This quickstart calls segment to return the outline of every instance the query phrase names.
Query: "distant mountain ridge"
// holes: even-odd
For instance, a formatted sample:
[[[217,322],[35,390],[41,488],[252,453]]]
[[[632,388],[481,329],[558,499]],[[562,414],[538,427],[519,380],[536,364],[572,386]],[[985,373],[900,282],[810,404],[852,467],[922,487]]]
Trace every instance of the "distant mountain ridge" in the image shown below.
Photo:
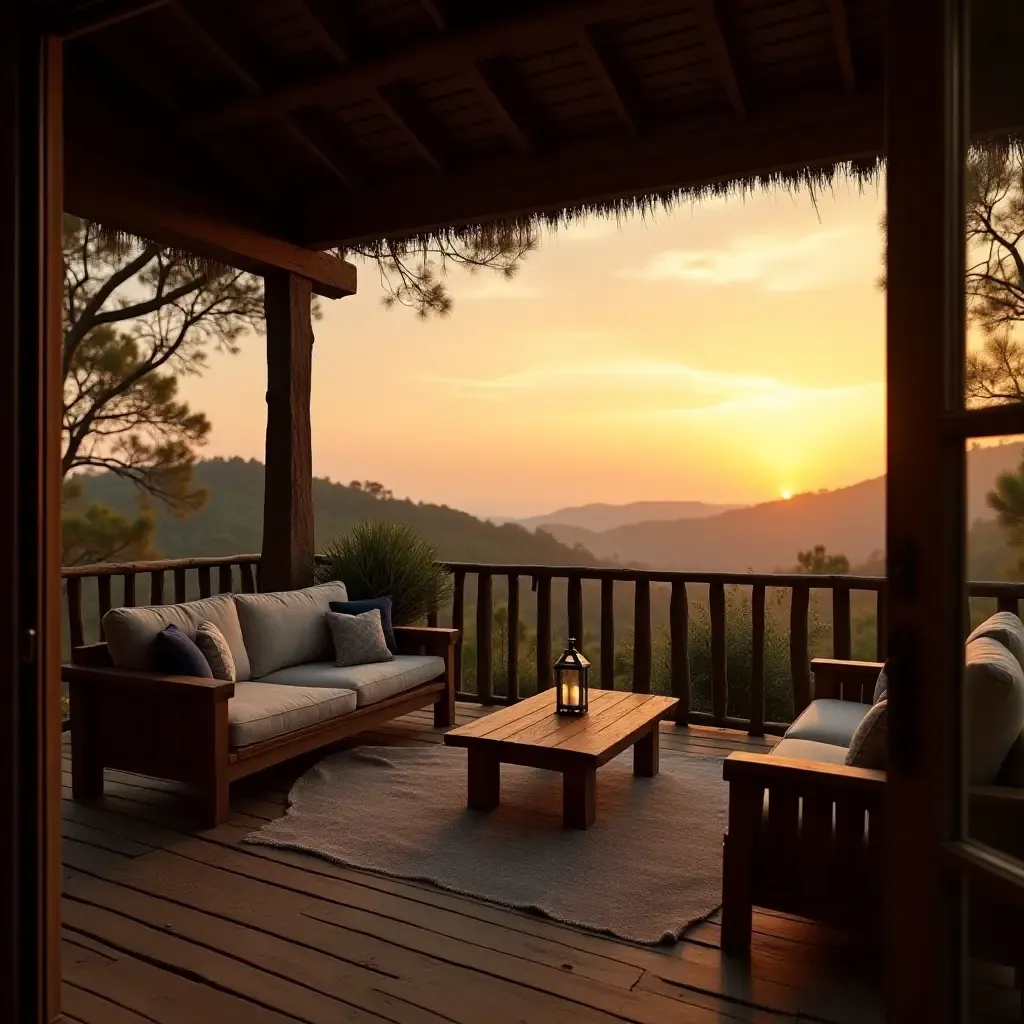
[[[633,523],[602,531],[562,525],[548,525],[538,528],[569,546],[581,545],[599,556],[623,563],[676,570],[769,572],[793,566],[797,552],[822,543],[830,552],[846,554],[853,566],[866,562],[884,547],[885,477],[878,477],[836,490],[795,495],[790,500],[780,500],[733,510],[709,517]],[[968,452],[968,521],[993,518],[984,500],[1000,473],[1016,470],[1021,465],[1022,447],[1019,443],[976,448]],[[922,515],[928,512],[927,495],[922,496]]]
[[[514,522],[529,529],[545,528],[549,526],[568,526],[593,531],[604,531],[631,524],[652,521],[666,521],[708,517],[743,507],[743,505],[713,504],[697,501],[641,501],[619,505],[606,503],[595,503],[559,509],[547,514],[523,518],[503,520],[509,522]]]
[[[378,499],[362,491],[320,477],[313,480],[316,544],[321,548],[362,520],[383,519],[406,523],[437,547],[443,560],[496,563],[596,565],[602,561],[591,552],[566,546],[547,533],[534,533],[516,524],[496,525],[447,506],[394,499]],[[264,483],[264,465],[256,460],[216,458],[197,463],[194,482],[209,491],[209,500],[201,510],[181,520],[157,507],[154,545],[165,558],[227,555],[261,550]],[[83,477],[83,502],[101,502],[130,515],[138,511],[135,487],[112,474],[104,473]]]

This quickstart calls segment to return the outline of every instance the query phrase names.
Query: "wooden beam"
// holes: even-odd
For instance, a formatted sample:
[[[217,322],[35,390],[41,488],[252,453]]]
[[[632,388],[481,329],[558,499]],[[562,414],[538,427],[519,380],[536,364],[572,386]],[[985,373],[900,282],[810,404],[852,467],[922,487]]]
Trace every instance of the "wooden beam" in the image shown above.
[[[697,13],[702,26],[710,55],[730,104],[737,115],[746,118],[747,110],[732,54],[728,42],[719,6],[718,0],[698,0]]]
[[[260,569],[260,590],[267,591],[294,589],[312,584],[314,547],[310,409],[313,336],[311,313],[311,294],[308,281],[291,274],[274,273],[265,278],[265,299],[268,376],[263,541]]]
[[[504,60],[499,57],[471,64],[466,70],[467,77],[518,149],[526,155],[537,156],[543,148],[535,115],[526,109]]]
[[[439,33],[426,42],[417,42],[382,57],[358,63],[332,74],[318,76],[255,96],[228,103],[196,115],[191,122],[197,127],[211,129],[232,123],[242,123],[275,118],[298,108],[371,90],[390,83],[436,72],[439,66],[465,66],[487,58],[499,56],[518,46],[534,46],[538,40],[573,36],[589,24],[615,18],[640,16],[653,11],[674,9],[677,5],[670,0],[565,0],[556,9],[524,15],[459,31]]]
[[[589,69],[611,105],[625,125],[635,134],[638,130],[638,123],[618,77],[610,65],[607,48],[597,29],[592,26],[587,26],[578,37],[578,43],[586,59]]]
[[[226,32],[219,33],[212,30],[206,19],[201,18],[187,5],[186,0],[176,0],[171,8],[192,33],[248,91],[254,98],[264,95],[261,84],[231,46],[223,41]],[[277,119],[289,136],[309,155],[348,189],[356,192],[359,187],[353,174],[321,144],[314,142],[304,130],[290,117],[282,116]]]
[[[352,63],[356,48],[351,39],[348,28],[343,26],[340,18],[339,5],[319,0],[293,0],[294,6],[301,11],[316,34],[321,45],[340,66]]]
[[[442,7],[440,0],[420,0],[421,7],[439,31],[445,31],[450,27],[448,21],[447,15]]]
[[[56,10],[47,11],[43,17],[43,32],[67,40],[97,32],[120,22],[143,15],[168,4],[172,0],[80,0],[76,3],[62,5]]]
[[[881,95],[863,92],[854,97],[795,97],[786,105],[743,122],[729,114],[701,122],[692,118],[659,126],[639,136],[581,140],[542,159],[505,157],[468,166],[439,181],[433,177],[387,186],[368,194],[357,206],[328,196],[311,198],[303,216],[302,241],[319,248],[411,234],[421,231],[558,209],[575,203],[600,202],[731,180],[753,174],[878,155],[884,146]]]
[[[163,183],[140,176],[96,154],[69,148],[66,161],[65,207],[68,212],[165,244],[183,249],[259,275],[275,269],[300,275],[310,280],[316,293],[329,298],[339,298],[356,292],[356,267],[326,253],[305,248],[239,224],[231,215]]]
[[[376,90],[376,99],[386,114],[400,130],[420,156],[437,171],[444,173],[450,171],[453,161],[451,146],[443,137],[441,131],[425,109],[409,83],[396,83]]]
[[[853,92],[856,88],[856,78],[849,31],[848,15],[846,0],[827,0],[835,44],[841,70],[844,86],[847,92]]]

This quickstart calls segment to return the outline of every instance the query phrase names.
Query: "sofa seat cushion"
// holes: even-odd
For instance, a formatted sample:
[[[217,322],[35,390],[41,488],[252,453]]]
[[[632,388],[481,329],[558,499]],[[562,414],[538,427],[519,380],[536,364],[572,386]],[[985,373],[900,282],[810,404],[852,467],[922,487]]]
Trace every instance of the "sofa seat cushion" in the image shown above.
[[[846,763],[847,748],[836,744],[812,740],[787,737],[778,742],[771,752],[772,756],[776,756],[842,765]]]
[[[235,683],[234,696],[228,700],[229,742],[231,748],[235,749],[270,739],[349,714],[357,708],[356,694],[352,690],[276,685],[260,682]]]
[[[871,706],[855,701],[846,701],[835,699],[820,699],[812,702],[792,724],[784,735],[786,739],[804,740],[834,745],[845,749],[849,746],[855,732]]]
[[[324,687],[349,690],[355,693],[359,707],[367,706],[440,677],[446,672],[443,658],[428,656],[396,655],[393,661],[344,667],[339,667],[331,662],[320,662],[294,666],[267,674],[261,681],[278,685],[305,687]]]
[[[276,670],[305,663],[333,659],[333,642],[325,618],[331,601],[346,600],[347,592],[344,583],[331,583],[293,591],[235,595],[238,618],[251,666],[251,678],[259,679]]]
[[[219,595],[214,597],[188,602],[158,606],[126,607],[112,609],[103,616],[102,624],[111,659],[116,667],[136,671],[148,672],[156,670],[152,660],[152,646],[154,638],[167,626],[174,624],[192,640],[200,623],[208,621],[216,625],[226,640],[235,663],[236,681],[250,680],[250,664],[239,621],[234,599],[231,595]]]

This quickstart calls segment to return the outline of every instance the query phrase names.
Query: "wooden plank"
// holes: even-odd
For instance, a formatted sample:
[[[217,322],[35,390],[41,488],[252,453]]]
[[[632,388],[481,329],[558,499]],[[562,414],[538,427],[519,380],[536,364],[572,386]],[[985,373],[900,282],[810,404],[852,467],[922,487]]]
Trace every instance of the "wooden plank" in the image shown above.
[[[834,586],[832,590],[833,648],[833,658],[840,660],[849,660],[851,656],[851,597],[849,588]]]
[[[997,607],[999,612],[1009,612],[1017,615],[1019,612],[1019,603],[1016,597],[1009,595],[1000,595],[997,600]]]
[[[696,10],[702,26],[710,59],[715,68],[729,102],[734,112],[741,117],[746,117],[747,109],[737,72],[735,63],[722,19],[720,6],[717,0],[698,0]]]
[[[600,657],[600,686],[605,689],[614,689],[615,681],[615,638],[614,615],[614,580],[604,578],[601,582]]]
[[[794,586],[791,597],[790,622],[790,666],[793,686],[794,714],[798,715],[809,705],[811,696],[810,677],[810,662],[808,632],[808,622],[810,589],[808,584]]]
[[[577,41],[586,60],[591,73],[610,104],[629,131],[635,134],[639,130],[638,120],[633,111],[631,101],[627,96],[618,70],[614,68],[614,63],[610,56],[607,42],[600,30],[594,26],[588,26],[577,36]]]
[[[249,594],[256,592],[256,583],[255,579],[254,568],[251,563],[243,563],[239,565],[241,581],[242,593]]]
[[[771,887],[783,894],[791,893],[796,882],[798,861],[798,828],[799,800],[797,792],[784,784],[773,783],[768,791],[767,868]]]
[[[66,591],[66,596],[69,624],[69,634],[71,648],[79,647],[84,644],[84,627],[81,580],[80,578],[72,578],[65,581]]]
[[[176,568],[173,570],[174,590],[174,603],[183,603],[187,600],[186,577],[186,570],[183,568]]]
[[[851,45],[847,7],[846,0],[828,0],[828,5],[834,40],[844,86],[847,92],[854,92],[857,84]]]
[[[727,712],[727,652],[726,629],[725,592],[723,583],[712,583],[709,588],[709,607],[711,631],[711,671],[712,693],[712,712],[715,720],[724,720]]]
[[[559,716],[554,711],[554,695],[550,696],[545,715],[517,722],[507,730],[499,730],[489,735],[487,740],[498,740],[502,742],[557,747],[584,732],[599,730],[606,724],[614,723],[616,719],[622,716],[629,703],[624,699],[633,696],[625,691],[610,691],[596,690],[588,714],[580,717]]]
[[[491,573],[480,573],[478,577],[476,614],[476,644],[477,648],[476,669],[476,691],[481,703],[488,704],[492,702],[493,666],[493,586]]]
[[[582,578],[578,575],[572,575],[567,582],[567,610],[568,636],[576,640],[577,649],[582,649],[584,638],[582,584]]]
[[[519,576],[512,574],[507,577],[507,589],[508,593],[507,610],[508,621],[507,630],[508,639],[506,675],[507,679],[506,700],[511,703],[519,701],[519,639],[520,609]]]
[[[752,625],[752,650],[750,699],[750,722],[749,733],[753,736],[762,736],[764,732],[765,709],[764,674],[765,639],[765,602],[766,590],[763,585],[757,584],[752,588],[751,603]]]
[[[612,750],[625,748],[633,743],[635,739],[647,729],[652,719],[666,716],[674,710],[674,698],[645,694],[631,694],[632,699],[638,699],[643,702],[630,709],[612,715],[609,722],[598,729],[587,729],[558,743],[556,749],[576,753],[592,754],[601,759],[608,757]]]
[[[382,86],[375,91],[376,98],[386,115],[401,132],[423,160],[436,171],[446,173],[451,169],[454,158],[451,144],[444,136],[440,127],[426,109],[418,97],[413,86],[407,82],[397,82]]]
[[[649,693],[651,684],[652,656],[650,585],[647,580],[640,580],[635,583],[634,602],[633,671],[632,688],[634,693]]]
[[[463,661],[465,618],[464,608],[465,592],[465,572],[458,570],[453,573],[453,591],[452,628],[457,629],[459,633],[454,654],[454,681],[456,691],[462,691],[463,673]]]
[[[110,610],[112,601],[111,588],[111,581],[109,576],[102,576],[97,579],[101,640],[103,637],[103,631],[102,620],[106,613]]]
[[[61,989],[61,1004],[65,1014],[65,1020],[80,1021],[84,1024],[152,1024],[152,1018],[144,1016],[74,985],[66,982]]]
[[[310,281],[292,274],[269,274],[265,279],[266,346],[268,374],[264,506],[260,588],[267,592],[307,587],[312,581],[312,569],[315,551],[312,488],[312,451],[310,413],[313,340]]]
[[[136,575],[133,573],[123,575],[123,603],[125,607],[134,607],[136,604]]]
[[[222,594],[230,594],[233,590],[232,568],[231,564],[226,564],[219,567],[218,574],[218,592]]]
[[[688,723],[691,700],[691,686],[688,641],[689,613],[688,597],[685,583],[672,583],[671,588],[669,615],[671,653],[671,682],[672,694],[678,701],[675,714],[675,721],[683,726]]]
[[[822,908],[827,912],[827,905],[831,897],[830,881],[833,862],[833,800],[820,796],[815,795],[803,797],[799,841],[799,875],[803,899],[807,908]]]
[[[202,598],[210,597],[212,593],[211,582],[211,571],[209,566],[200,566],[198,570],[198,576],[200,596]]]
[[[538,691],[544,691],[551,687],[552,683],[551,588],[551,578],[545,575],[535,578],[536,582],[537,629],[536,638]]]
[[[164,605],[164,570],[157,570],[150,573],[150,596],[149,603],[155,606]]]
[[[884,589],[877,592],[876,601],[876,660],[883,663],[886,657],[888,624],[887,603],[887,594]]]

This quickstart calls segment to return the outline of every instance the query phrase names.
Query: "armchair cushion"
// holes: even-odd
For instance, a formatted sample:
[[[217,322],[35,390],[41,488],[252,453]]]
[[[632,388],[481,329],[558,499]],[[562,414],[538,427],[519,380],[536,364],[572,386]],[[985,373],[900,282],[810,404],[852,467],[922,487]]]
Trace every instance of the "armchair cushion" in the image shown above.
[[[234,599],[230,594],[195,601],[157,606],[125,607],[112,609],[103,616],[102,624],[111,659],[116,667],[138,672],[153,672],[156,668],[152,660],[152,644],[156,634],[172,623],[192,639],[201,621],[210,621],[217,625],[230,647],[236,669],[236,677],[240,682],[250,679],[250,665]]]
[[[235,749],[266,740],[353,712],[357,703],[355,694],[348,690],[315,687],[275,686],[260,682],[235,683],[234,695],[228,700],[229,745]]]
[[[251,678],[259,679],[276,670],[309,662],[325,661],[333,657],[332,638],[324,617],[332,600],[346,600],[347,592],[344,583],[329,583],[299,590],[272,593],[235,595],[234,599],[251,669]]]
[[[888,714],[887,699],[882,699],[870,707],[854,734],[847,753],[845,764],[855,767],[886,770],[888,761]]]
[[[350,690],[356,694],[358,706],[362,707],[442,677],[446,671],[443,658],[432,656],[396,655],[392,661],[339,668],[331,662],[297,665],[268,674],[260,682],[301,687],[324,687]]]
[[[787,739],[796,739],[834,745],[845,749],[849,746],[856,730],[871,706],[857,701],[847,701],[826,698],[813,701],[790,726],[785,735]]]
[[[1024,725],[1024,671],[1014,655],[995,639],[983,636],[968,643],[966,650],[966,664],[964,680],[964,710],[966,721],[966,769],[969,783],[975,785],[993,783]]]
[[[1024,672],[1024,625],[1019,617],[1011,612],[997,612],[980,624],[967,638],[967,645],[980,638],[987,638],[997,641],[1013,655]]]
[[[771,751],[771,756],[776,756],[808,761],[812,761],[842,765],[846,763],[847,747],[825,742],[787,737],[782,739]]]

